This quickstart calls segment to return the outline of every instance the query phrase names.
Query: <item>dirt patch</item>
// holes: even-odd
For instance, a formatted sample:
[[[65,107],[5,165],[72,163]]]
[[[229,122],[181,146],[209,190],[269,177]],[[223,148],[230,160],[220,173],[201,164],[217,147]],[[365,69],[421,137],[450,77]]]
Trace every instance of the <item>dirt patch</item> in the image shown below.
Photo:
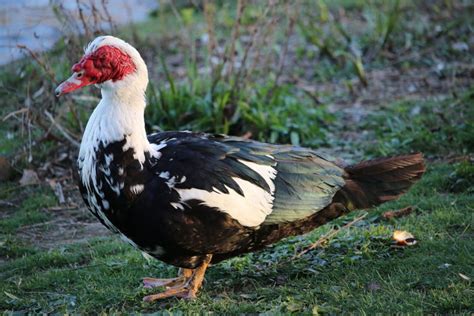
[[[456,63],[447,64],[441,63],[437,66],[431,67],[422,67],[403,69],[392,67],[388,67],[371,71],[367,73],[369,85],[367,87],[363,87],[357,78],[347,81],[345,84],[340,82],[331,82],[314,85],[300,80],[297,85],[304,88],[304,89],[319,95],[328,95],[332,97],[329,103],[331,110],[339,110],[342,108],[350,108],[354,112],[360,112],[365,107],[369,107],[368,111],[373,109],[378,106],[381,107],[385,106],[389,103],[401,100],[423,100],[440,96],[444,96],[461,91],[471,86],[474,81],[474,65],[470,64]]]
[[[7,189],[8,193],[7,199],[0,200],[0,220],[6,219],[14,215],[28,197],[39,190],[44,190],[44,187],[50,187],[55,192],[57,200],[57,205],[39,210],[37,210],[48,215],[46,221],[36,223],[22,226],[16,230],[15,236],[18,240],[41,249],[49,249],[56,248],[62,245],[84,241],[91,238],[112,235],[109,231],[88,211],[83,202],[76,184],[74,180],[70,177],[57,178],[51,178],[53,168],[49,168],[47,173],[44,169],[38,168],[41,181],[40,185],[30,186],[11,186]],[[72,174],[65,168],[61,168],[61,174]],[[53,189],[61,186],[61,196]],[[58,202],[64,200],[61,204]],[[54,181],[55,185],[51,186]]]
[[[67,207],[63,209],[54,208],[54,210],[44,210],[52,215],[49,221],[21,227],[17,232],[16,236],[20,239],[42,249],[51,249],[59,246],[78,242],[85,241],[91,238],[112,235],[96,218],[91,215],[87,209],[83,207],[76,209],[68,209]]]

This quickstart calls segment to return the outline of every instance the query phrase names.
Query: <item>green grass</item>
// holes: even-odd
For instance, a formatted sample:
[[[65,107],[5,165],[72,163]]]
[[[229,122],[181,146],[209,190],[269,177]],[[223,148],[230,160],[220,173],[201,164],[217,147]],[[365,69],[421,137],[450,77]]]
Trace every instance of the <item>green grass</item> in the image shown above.
[[[413,100],[402,100],[390,103],[369,113],[360,124],[348,125],[345,118],[340,116],[336,120],[331,129],[336,135],[342,131],[352,133],[365,133],[355,140],[351,139],[347,141],[344,137],[333,137],[331,146],[344,146],[349,149],[357,148],[370,157],[388,156],[406,153],[421,152],[428,158],[445,158],[463,155],[468,156],[474,152],[474,97],[474,91],[472,87],[457,96],[432,97]],[[466,172],[472,163],[466,162]]]
[[[367,121],[366,130],[375,130],[377,143],[371,142],[367,149],[371,153],[378,155],[389,155],[416,150],[432,156],[448,156],[454,154],[466,154],[474,152],[474,108],[474,88],[459,97],[444,100],[410,101],[404,101],[391,105],[384,111],[371,115]]]
[[[40,188],[33,193],[33,195],[28,196],[21,204],[17,210],[5,219],[0,222],[0,230],[4,233],[13,233],[20,227],[24,225],[28,225],[37,223],[48,220],[49,215],[42,209],[56,204],[56,199],[48,189]]]
[[[191,302],[173,299],[157,304],[142,303],[141,298],[151,291],[140,288],[140,278],[146,276],[174,276],[176,269],[156,261],[148,261],[137,251],[115,238],[94,239],[84,243],[65,246],[46,252],[33,250],[0,266],[0,308],[6,310],[38,312],[119,312],[164,310],[187,313],[210,311],[221,313],[283,313],[342,312],[387,313],[469,313],[473,309],[472,300],[474,293],[471,282],[463,279],[459,274],[474,278],[473,210],[474,196],[465,192],[452,193],[450,175],[455,169],[453,165],[437,164],[431,166],[425,176],[410,192],[397,202],[390,203],[370,212],[368,217],[355,226],[340,233],[326,246],[292,260],[293,255],[327,231],[330,227],[322,227],[305,236],[291,238],[279,243],[264,251],[232,259],[210,268],[206,276],[207,281],[197,300]],[[391,235],[394,229],[408,230],[418,239],[418,245],[401,249],[391,248]],[[416,207],[416,211],[407,217],[389,221],[381,220],[382,211],[410,206]],[[353,214],[334,223],[340,226],[358,214]]]
[[[410,192],[399,200],[370,211],[366,218],[350,228],[342,231],[326,245],[296,259],[294,255],[329,231],[333,225],[341,226],[361,214],[355,213],[305,235],[284,240],[265,251],[235,258],[211,267],[206,275],[206,282],[197,300],[187,301],[172,299],[154,304],[142,303],[142,297],[152,292],[141,287],[143,276],[173,277],[178,269],[154,260],[148,261],[137,251],[113,237],[91,238],[85,241],[43,249],[21,234],[32,226],[63,216],[44,210],[56,203],[52,191],[41,186],[18,188],[15,182],[0,185],[0,201],[14,202],[14,206],[0,206],[0,310],[30,313],[167,312],[179,314],[210,312],[221,314],[343,314],[347,313],[368,314],[470,314],[474,311],[472,279],[474,275],[473,213],[474,171],[472,162],[474,119],[473,89],[454,89],[452,95],[438,96],[436,90],[415,98],[394,100],[379,101],[386,105],[372,112],[360,122],[347,121],[340,113],[329,114],[324,104],[357,97],[358,84],[349,82],[353,78],[366,81],[366,71],[398,66],[401,73],[413,66],[433,69],[440,83],[469,76],[468,69],[462,73],[449,62],[471,64],[472,55],[453,48],[453,43],[468,43],[472,36],[469,6],[453,0],[436,2],[427,7],[423,2],[339,0],[335,1],[302,2],[280,84],[274,83],[286,36],[287,18],[284,5],[275,9],[280,21],[271,32],[276,36],[255,49],[264,55],[273,56],[273,62],[250,69],[245,80],[235,75],[228,78],[219,77],[220,64],[215,66],[217,72],[203,75],[198,71],[209,66],[207,46],[200,41],[207,26],[201,9],[177,5],[182,25],[170,10],[160,10],[148,21],[119,31],[120,36],[135,43],[146,56],[153,81],[148,90],[147,129],[184,129],[240,135],[250,132],[254,139],[271,142],[346,148],[348,153],[358,152],[367,157],[422,151],[430,159],[426,175]],[[53,136],[61,137],[42,113],[47,109],[68,130],[78,135],[94,104],[91,100],[65,98],[59,104],[52,95],[54,84],[40,66],[26,59],[1,69],[0,76],[1,117],[26,106],[30,111],[18,120],[10,119],[0,127],[0,154],[16,158],[16,170],[41,167],[59,146]],[[80,57],[80,46],[91,39],[76,39],[75,45],[60,43],[42,56],[58,80],[69,77],[70,65]],[[223,49],[227,51],[235,17],[235,4],[216,6],[216,36]],[[395,229],[408,230],[418,239],[417,245],[400,249],[391,247],[391,236]],[[265,7],[256,2],[247,7],[242,18],[241,32],[258,18]],[[385,211],[408,207],[416,209],[407,217],[386,221],[380,215]],[[317,86],[338,81],[347,88],[314,93],[299,84]],[[179,67],[185,74],[178,77],[176,67],[167,59],[181,57]],[[28,162],[29,135],[33,141],[39,140],[32,148],[33,160]],[[236,50],[239,57],[244,54],[246,42],[237,41]],[[84,95],[98,95],[94,88],[86,88]],[[342,132],[360,134],[355,140]],[[441,61],[447,64],[445,69],[436,68]]]
[[[0,258],[8,259],[36,253],[37,249],[28,243],[17,238],[17,230],[23,227],[40,223],[45,222],[51,218],[50,214],[45,211],[45,208],[52,206],[56,204],[56,199],[50,189],[40,186],[36,186],[28,188],[23,188],[3,183],[0,187],[0,199],[17,200],[18,207],[13,209],[4,209],[0,208],[3,214],[0,223]],[[19,200],[18,197],[26,197],[22,200]]]

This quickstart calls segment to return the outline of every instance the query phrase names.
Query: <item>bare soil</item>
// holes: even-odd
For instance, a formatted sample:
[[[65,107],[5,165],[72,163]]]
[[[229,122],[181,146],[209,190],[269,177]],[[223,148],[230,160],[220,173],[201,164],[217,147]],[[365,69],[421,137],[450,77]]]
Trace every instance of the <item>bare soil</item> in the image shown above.
[[[63,245],[80,242],[84,242],[91,238],[97,237],[108,236],[112,235],[104,226],[93,217],[85,207],[81,207],[76,209],[65,209],[44,210],[52,215],[49,221],[21,227],[17,232],[16,236],[21,240],[28,242],[41,249],[52,249]]]

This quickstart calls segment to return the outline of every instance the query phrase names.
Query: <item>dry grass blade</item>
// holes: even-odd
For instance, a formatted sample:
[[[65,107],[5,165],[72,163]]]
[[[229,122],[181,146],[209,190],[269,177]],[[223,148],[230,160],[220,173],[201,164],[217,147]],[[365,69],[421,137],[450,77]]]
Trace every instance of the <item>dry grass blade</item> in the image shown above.
[[[238,35],[239,37],[239,32],[241,23],[242,15],[244,11],[245,7],[245,1],[241,0],[239,0],[237,4],[237,12],[236,21],[233,28],[232,33],[231,43],[227,59],[229,60],[229,66],[227,74],[228,78],[232,75],[234,63],[235,56],[235,48]]]
[[[9,113],[2,118],[2,121],[6,121],[7,120],[11,117],[15,116],[15,115],[24,113],[29,111],[29,109],[27,108],[21,108],[23,109],[16,110],[12,112]]]
[[[48,64],[44,61],[33,51],[30,48],[25,45],[21,44],[17,44],[17,48],[27,51],[29,54],[41,67],[54,83],[57,84],[57,82],[54,73]]]
[[[101,2],[102,8],[104,12],[110,27],[110,29],[114,34],[116,31],[116,26],[108,9],[108,0],[102,0]]]
[[[286,9],[287,15],[289,18],[288,25],[285,36],[285,41],[283,46],[283,50],[281,55],[279,61],[277,68],[278,69],[275,78],[274,83],[272,88],[268,91],[267,98],[271,97],[277,87],[279,83],[279,80],[284,70],[285,62],[288,52],[290,40],[292,35],[294,31],[295,24],[298,18],[298,9],[293,9],[293,12],[290,12],[290,6],[291,5],[287,4]]]
[[[257,49],[264,47],[268,36],[272,33],[272,26],[274,26],[276,17],[271,15],[275,7],[275,3],[270,1],[263,13],[258,20],[249,30],[252,39],[246,44],[239,70],[236,75],[232,89],[233,93],[239,90],[242,84],[243,85],[250,80],[246,80],[253,70],[259,68],[256,66],[259,62],[263,49]],[[251,52],[254,47],[256,47],[252,64],[248,66],[247,63]]]
[[[398,210],[392,211],[387,211],[382,214],[382,217],[387,220],[395,218],[403,217],[408,215],[411,214],[414,209],[412,206],[409,206]]]
[[[52,114],[45,110],[44,113],[49,120],[51,121],[52,125],[56,127],[61,134],[73,145],[78,148],[80,147],[80,143],[73,138],[66,130],[66,129],[56,122],[52,115]]]
[[[174,2],[174,1],[171,0],[167,2],[169,6],[176,19],[176,22],[179,24],[181,32],[180,32],[186,46],[188,46],[188,49],[193,49],[194,45],[194,43],[191,36],[190,37],[189,29],[186,25]]]
[[[299,258],[310,251],[320,246],[331,239],[339,232],[343,230],[347,229],[363,219],[367,216],[367,213],[365,213],[340,228],[336,229],[332,229],[326,234],[322,236],[315,242],[294,256],[293,259]]]
[[[204,13],[206,24],[206,30],[209,38],[208,39],[207,43],[209,62],[210,66],[213,67],[213,63],[210,61],[214,53],[217,46],[216,36],[215,32],[214,23],[215,7],[213,4],[209,3],[209,0],[204,0]]]
[[[84,30],[86,38],[90,38],[90,31],[88,25],[88,24],[85,19],[84,15],[83,10],[82,8],[79,0],[76,0],[76,4],[78,9],[80,20],[82,23]]]

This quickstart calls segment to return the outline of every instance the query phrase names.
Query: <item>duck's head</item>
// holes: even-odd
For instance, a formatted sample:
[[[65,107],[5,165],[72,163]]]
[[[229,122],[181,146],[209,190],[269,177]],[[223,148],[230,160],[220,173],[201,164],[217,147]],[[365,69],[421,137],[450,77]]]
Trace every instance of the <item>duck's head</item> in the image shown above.
[[[127,89],[132,89],[144,92],[148,83],[148,75],[146,66],[138,51],[132,46],[126,42],[118,38],[111,36],[99,36],[86,47],[84,56],[72,68],[73,75],[57,87],[55,93],[57,97],[62,95],[92,84],[98,85],[103,91],[112,93]]]

